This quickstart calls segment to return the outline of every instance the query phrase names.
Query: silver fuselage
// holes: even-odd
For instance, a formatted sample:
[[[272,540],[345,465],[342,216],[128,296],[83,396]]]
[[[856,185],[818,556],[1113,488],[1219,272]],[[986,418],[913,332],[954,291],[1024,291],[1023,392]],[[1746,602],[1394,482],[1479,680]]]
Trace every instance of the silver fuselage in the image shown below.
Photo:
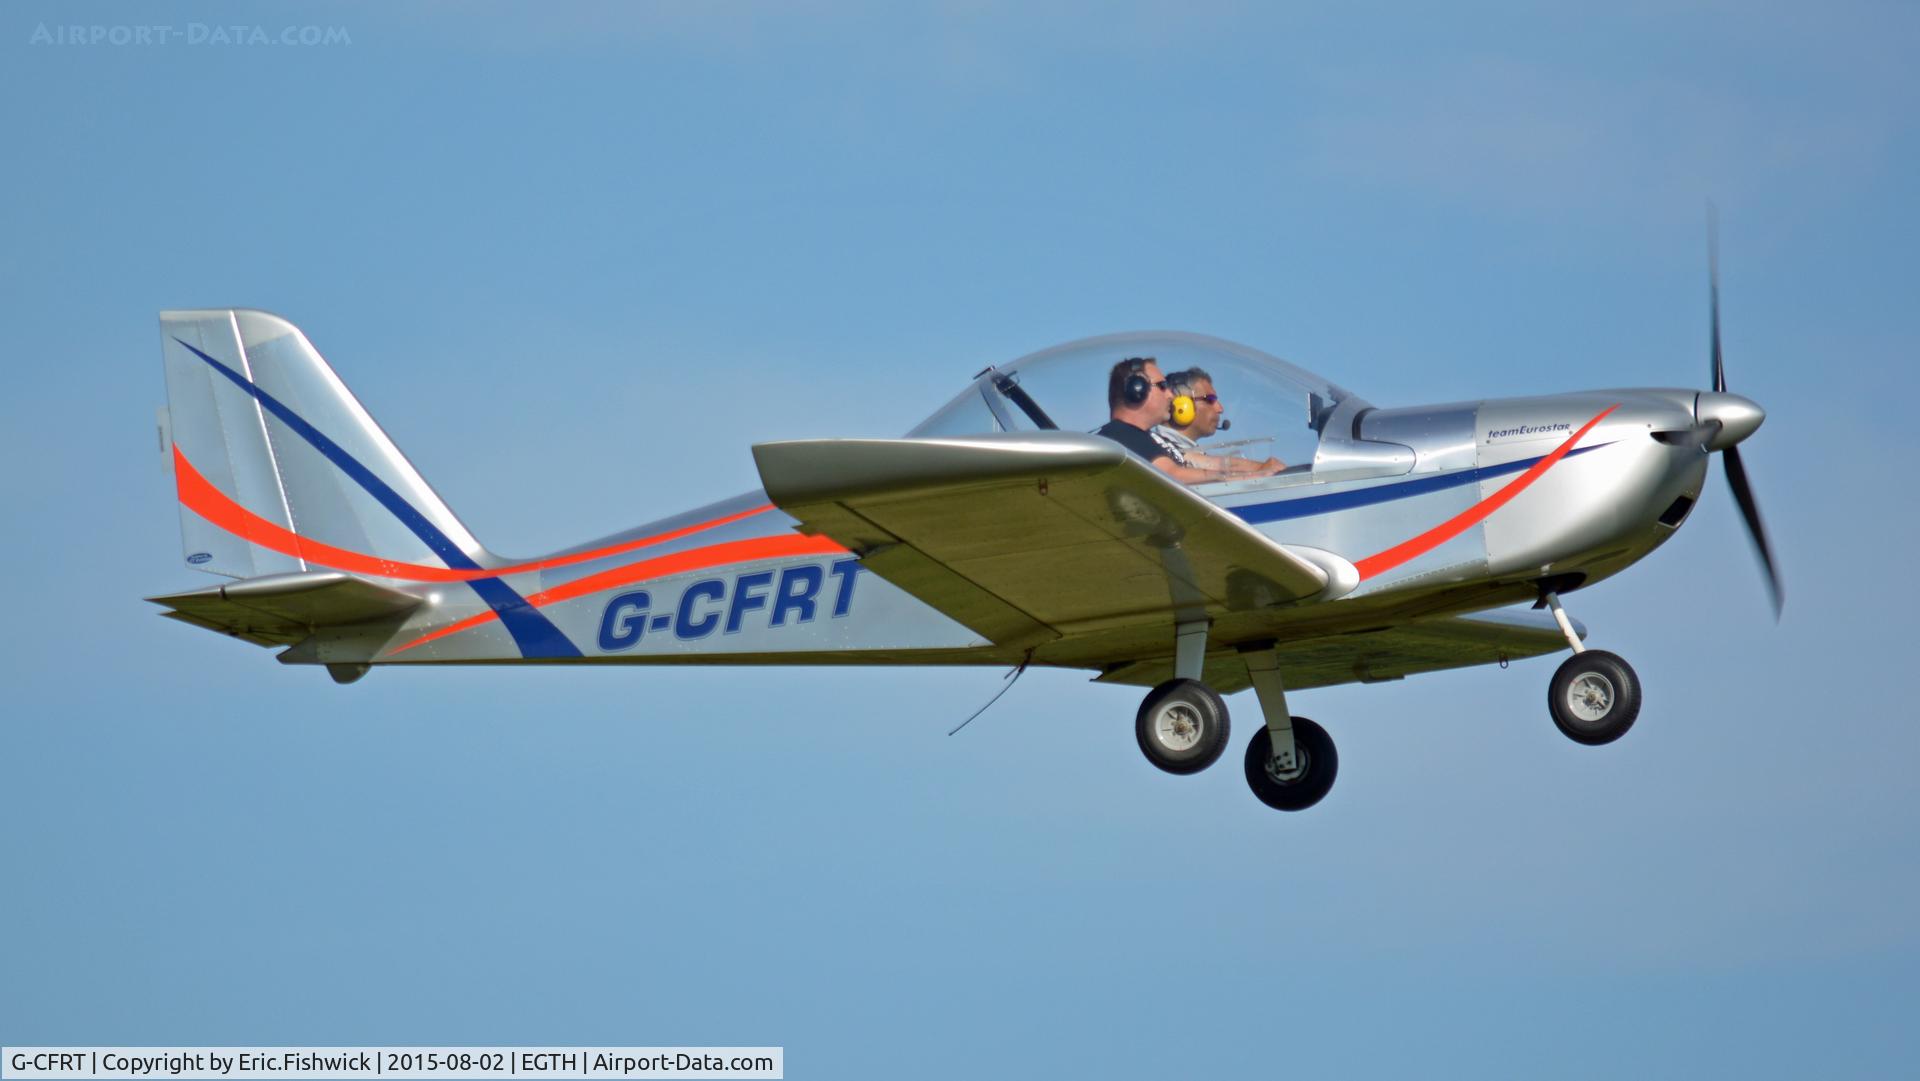
[[[1313,550],[1353,569],[1340,596],[1311,603],[1233,612],[1213,626],[1214,645],[1343,633],[1415,618],[1479,610],[1536,598],[1544,584],[1563,592],[1600,580],[1642,559],[1673,534],[1699,496],[1708,465],[1709,445],[1673,435],[1698,428],[1697,391],[1676,389],[1626,389],[1388,409],[1356,407],[1326,424],[1314,462],[1274,477],[1200,486],[1196,491],[1288,547]],[[502,559],[500,580],[543,612],[588,661],[605,663],[998,663],[1019,658],[859,566],[858,554],[821,549],[781,555],[781,548],[803,543],[790,517],[754,491],[571,550],[619,550],[587,561],[516,572]],[[318,633],[283,656],[288,662],[475,663],[519,661],[524,655],[473,589],[450,583],[407,587],[428,601],[398,627],[337,628]],[[1167,651],[1167,637],[1136,626],[1111,636],[1091,635],[1038,648],[1033,662],[1098,668]]]

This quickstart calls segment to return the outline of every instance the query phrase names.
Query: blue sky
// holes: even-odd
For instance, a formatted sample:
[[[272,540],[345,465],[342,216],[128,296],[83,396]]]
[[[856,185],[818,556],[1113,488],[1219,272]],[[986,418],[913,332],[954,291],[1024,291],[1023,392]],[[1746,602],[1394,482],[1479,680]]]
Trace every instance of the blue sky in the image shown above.
[[[1882,1077],[1911,1068],[1920,995],[1920,802],[1910,768],[1920,751],[1905,671],[1914,439],[1918,15],[1907,5],[1611,5],[1606,13],[1507,5],[1029,5],[89,6],[18,4],[0,11],[0,105],[10,150],[0,178],[0,280],[16,355],[0,408],[17,618],[0,630],[13,695],[1,732],[1,1042],[124,1044],[783,1044],[790,1077],[1209,1076],[1286,1068],[1311,1076]],[[998,670],[379,670],[354,687],[160,618],[140,597],[190,587],[152,425],[163,396],[154,312],[167,307],[254,305],[295,319],[476,534],[499,552],[538,553],[754,487],[753,441],[905,432],[983,365],[1096,332],[1175,327],[1248,342],[1390,405],[1706,379],[1704,201],[1720,205],[1728,379],[1771,418],[1744,450],[1787,575],[1787,617],[1775,626],[1722,481],[1676,539],[1632,571],[1568,600],[1598,644],[1637,665],[1649,702],[1630,736],[1601,750],[1571,745],[1545,717],[1548,660],[1293,696],[1340,741],[1341,782],[1320,808],[1287,817],[1255,805],[1232,762],[1191,779],[1157,774],[1132,745],[1134,693],[1036,671],[959,737],[944,733],[999,686]],[[343,26],[351,43],[327,47],[35,45],[39,24]]]

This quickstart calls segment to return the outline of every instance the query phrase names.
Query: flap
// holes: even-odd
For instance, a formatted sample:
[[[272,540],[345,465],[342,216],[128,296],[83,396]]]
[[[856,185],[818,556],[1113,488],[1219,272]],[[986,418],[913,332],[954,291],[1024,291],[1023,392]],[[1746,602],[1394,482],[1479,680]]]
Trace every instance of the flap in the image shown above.
[[[756,445],[753,450],[769,498],[801,523],[802,532],[825,535],[862,556],[866,567],[995,643],[1023,646],[1121,625],[1195,619],[1230,611],[1295,603],[1316,597],[1328,587],[1328,574],[1104,438],[1087,434],[1048,432],[930,439],[797,441]]]
[[[401,616],[419,605],[422,598],[341,572],[326,571],[264,576],[177,594],[147,598],[170,609],[164,615],[266,646],[292,644],[308,636],[315,627],[335,626]]]

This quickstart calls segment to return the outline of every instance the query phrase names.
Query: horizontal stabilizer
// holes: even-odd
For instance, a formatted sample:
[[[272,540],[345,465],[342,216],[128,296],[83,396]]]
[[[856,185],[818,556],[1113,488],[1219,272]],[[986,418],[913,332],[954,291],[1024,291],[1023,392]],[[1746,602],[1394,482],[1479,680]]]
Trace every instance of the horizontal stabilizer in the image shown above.
[[[863,566],[996,643],[1016,647],[1123,626],[1202,618],[1225,611],[1289,604],[1324,595],[1331,582],[1328,573],[1098,435],[1047,432],[929,439],[800,441],[756,445],[753,452],[769,497],[810,533],[823,534],[861,555]]]
[[[292,645],[309,636],[315,629],[400,617],[423,602],[419,597],[340,572],[319,571],[263,576],[212,587],[147,599],[171,609],[163,615],[264,646]]]

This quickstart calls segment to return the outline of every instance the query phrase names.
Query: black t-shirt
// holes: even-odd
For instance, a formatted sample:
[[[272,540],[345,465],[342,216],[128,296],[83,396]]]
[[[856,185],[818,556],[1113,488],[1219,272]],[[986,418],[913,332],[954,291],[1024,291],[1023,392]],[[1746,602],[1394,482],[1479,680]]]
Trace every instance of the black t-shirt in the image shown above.
[[[1150,432],[1122,420],[1114,419],[1093,433],[1115,441],[1150,464],[1160,458],[1174,457],[1165,446],[1153,438]]]

